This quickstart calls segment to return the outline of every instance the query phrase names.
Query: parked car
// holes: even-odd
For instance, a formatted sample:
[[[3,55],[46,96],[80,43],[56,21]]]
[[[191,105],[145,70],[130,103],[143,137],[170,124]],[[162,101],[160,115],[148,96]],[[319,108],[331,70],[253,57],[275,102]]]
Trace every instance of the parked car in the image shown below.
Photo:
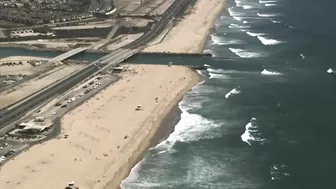
[[[0,150],[8,146],[8,143],[5,143],[0,146]]]

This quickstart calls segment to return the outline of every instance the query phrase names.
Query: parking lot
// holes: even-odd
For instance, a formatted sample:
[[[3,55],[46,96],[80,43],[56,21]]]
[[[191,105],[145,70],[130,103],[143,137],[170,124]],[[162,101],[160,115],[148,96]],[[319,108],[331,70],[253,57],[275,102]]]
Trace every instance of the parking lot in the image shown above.
[[[16,154],[17,151],[23,148],[24,144],[22,144],[5,140],[0,140],[0,165],[5,161],[9,159]]]

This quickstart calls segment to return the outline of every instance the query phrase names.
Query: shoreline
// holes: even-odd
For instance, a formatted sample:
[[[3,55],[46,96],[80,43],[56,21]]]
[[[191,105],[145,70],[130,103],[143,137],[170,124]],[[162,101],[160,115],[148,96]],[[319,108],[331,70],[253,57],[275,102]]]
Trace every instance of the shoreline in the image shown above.
[[[202,76],[197,73],[196,70],[192,70],[199,76],[199,81],[196,83],[188,90],[182,95],[178,97],[178,99],[175,104],[165,116],[159,127],[150,140],[150,142],[143,151],[138,157],[133,159],[133,162],[128,162],[128,165],[124,165],[124,171],[121,170],[120,175],[123,175],[124,178],[120,180],[119,184],[117,188],[121,189],[121,185],[124,179],[128,177],[131,172],[133,167],[137,165],[141,161],[142,161],[145,154],[150,148],[155,146],[168,138],[170,134],[174,132],[176,124],[177,124],[181,117],[181,111],[179,107],[179,104],[183,99],[186,93],[188,92],[195,86],[203,80]],[[217,20],[218,16],[225,7],[226,1],[222,2],[220,7],[219,5],[213,16],[213,18],[210,22],[210,27],[208,27],[206,32],[201,40],[201,45],[198,45],[198,49],[192,53],[203,53],[206,43],[207,38],[208,39],[210,33],[213,28],[215,23]],[[145,50],[141,52],[147,53],[158,52],[156,51],[147,51]],[[102,189],[114,188],[108,185]],[[196,6],[202,0],[198,0],[194,6]],[[175,116],[178,116],[175,122],[174,121]],[[184,19],[180,22],[186,21],[188,19]],[[175,26],[168,32],[168,34],[172,30]],[[192,7],[192,10],[196,8],[197,7]],[[177,25],[182,23],[177,23]]]
[[[173,28],[172,28],[161,42],[157,44],[150,45],[144,48],[143,52],[158,52],[181,53],[202,53],[207,39],[208,39],[210,33],[214,26],[214,24],[217,20],[218,16],[226,6],[226,0],[197,0],[194,6],[188,9],[185,14],[184,18],[177,22]]]
[[[57,137],[37,145],[32,146],[4,165],[0,174],[0,187],[31,188],[38,183],[42,186],[55,185],[50,189],[55,189],[66,183],[68,179],[75,180],[79,187],[99,189],[120,187],[120,183],[129,175],[131,169],[141,160],[148,149],[168,137],[174,127],[172,121],[179,112],[178,104],[187,92],[201,80],[200,75],[194,70],[185,66],[178,66],[168,67],[164,65],[134,65],[134,73],[127,73],[125,77],[87,102],[71,111],[61,118],[62,126],[60,135],[69,134],[67,140]],[[140,102],[145,105],[145,111],[134,112],[134,105]],[[159,79],[151,86],[143,86],[139,85],[145,79],[149,81],[155,78]],[[85,139],[79,134],[84,132],[95,138],[99,138],[98,142]],[[72,144],[82,146],[83,150],[76,149]],[[176,78],[169,77],[172,73],[176,74]],[[62,172],[64,173],[56,177],[51,176]],[[159,97],[159,103],[154,101],[155,97]],[[131,136],[126,141],[123,136]],[[108,157],[100,157],[107,152]],[[113,131],[107,133],[105,129]],[[41,179],[45,182],[36,182]],[[113,125],[109,124],[113,119]],[[157,73],[161,73],[158,78]],[[86,153],[90,150],[90,155]]]
[[[161,142],[167,139],[174,130],[176,125],[180,118],[182,112],[179,108],[179,104],[183,99],[186,93],[187,93],[203,79],[196,71],[191,69],[194,74],[192,79],[186,87],[181,91],[179,93],[170,103],[168,107],[167,106],[162,116],[164,118],[158,121],[153,125],[158,125],[157,129],[152,131],[147,137],[149,138],[143,141],[138,147],[138,150],[133,154],[131,159],[124,165],[121,168],[116,174],[120,176],[113,179],[106,185],[102,189],[107,189],[114,188],[121,189],[121,184],[124,179],[128,177],[130,173],[132,168],[138,164],[143,159],[145,154],[150,148],[154,147]],[[177,120],[175,116],[179,116]]]

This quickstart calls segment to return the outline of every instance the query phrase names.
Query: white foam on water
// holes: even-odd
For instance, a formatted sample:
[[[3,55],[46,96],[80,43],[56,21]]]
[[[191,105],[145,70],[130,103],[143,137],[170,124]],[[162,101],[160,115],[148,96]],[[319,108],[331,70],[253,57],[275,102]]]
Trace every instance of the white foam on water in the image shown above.
[[[242,20],[242,17],[232,16],[235,20],[240,21]]]
[[[245,131],[241,136],[242,141],[243,141],[250,145],[251,147],[251,141],[255,141],[256,139],[257,138],[253,137],[251,133],[254,132],[251,130],[257,129],[257,126],[254,125],[256,120],[256,118],[251,118],[250,122],[245,126]]]
[[[202,71],[200,70],[196,70],[196,71],[199,75],[203,75]]]
[[[263,13],[258,13],[256,14],[260,17],[267,17],[265,18],[278,16],[281,14],[274,14],[276,13],[271,14]]]
[[[271,3],[267,3],[264,5],[268,7],[273,6],[277,6],[277,4]]]
[[[270,71],[265,69],[260,73],[263,75],[282,75],[282,73],[274,71]]]
[[[213,132],[210,131],[220,127],[220,124],[215,123],[212,121],[205,118],[200,115],[196,114],[191,114],[184,110],[180,110],[182,111],[181,118],[177,125],[176,125],[173,133],[171,133],[169,137],[164,141],[157,145],[157,147],[161,148],[165,148],[169,151],[177,141],[182,142],[186,142],[197,141],[201,139],[212,138],[218,137],[219,133],[215,131]]]
[[[240,88],[238,85],[238,87],[233,89],[225,95],[225,99],[226,97],[228,99],[231,95],[235,95],[240,93],[241,91],[240,92]]]
[[[189,96],[188,98],[188,93],[180,103],[179,102],[179,107],[182,113],[179,121],[174,128],[174,130],[165,141],[163,141],[153,148],[161,150],[169,150],[166,152],[172,152],[173,150],[172,148],[176,142],[186,142],[197,141],[201,139],[206,139],[215,138],[221,135],[218,130],[223,123],[218,123],[212,120],[206,118],[198,114],[193,113],[189,113],[188,111],[199,107],[199,105],[207,99],[199,100],[195,101],[194,99],[193,102]],[[199,83],[194,87],[192,89],[189,93],[189,95],[196,95],[202,93],[208,93],[216,89],[210,88]]]
[[[226,75],[222,74],[214,73],[209,73],[210,77],[209,75],[209,79],[230,79],[230,77]]]
[[[288,171],[288,166],[285,164],[274,164],[270,166],[270,172],[271,180],[280,180],[284,178],[282,177],[286,177],[290,176],[290,173]]]
[[[268,3],[276,3],[279,1],[275,0],[259,0],[259,3],[263,4]]]
[[[302,53],[300,53],[300,55],[301,59],[305,59],[305,55]]]
[[[243,17],[243,15],[244,14],[240,13],[234,11],[234,7],[229,7],[231,8],[228,8],[229,15],[231,16],[236,20],[241,21]]]
[[[207,54],[211,54],[213,56],[211,57],[216,57],[216,56],[215,52],[211,49],[205,49],[203,52]]]
[[[216,69],[208,68],[207,71],[211,73],[215,73],[222,74],[226,72],[222,69]]]
[[[243,7],[242,5],[243,9],[253,9],[254,7],[250,5],[243,5]]]
[[[281,21],[277,21],[277,20],[270,19],[271,21],[272,22],[277,24],[282,23]]]
[[[222,45],[224,41],[225,40],[220,37],[213,34],[211,34],[210,37],[213,44]]]
[[[270,39],[262,36],[257,36],[257,37],[262,44],[265,45],[276,45],[282,43],[284,42],[279,40],[274,39]]]
[[[329,74],[333,73],[333,69],[331,68],[330,67],[327,71],[327,73],[331,73]]]
[[[236,6],[238,7],[242,6],[242,2],[239,0],[235,0]]]
[[[141,161],[134,166],[131,170],[129,175],[122,181],[120,185],[121,189],[127,188],[127,183],[131,183],[137,180],[139,176],[139,170],[141,169],[142,163],[143,163],[145,159],[142,159]]]
[[[244,42],[240,40],[234,39],[229,39],[227,40],[222,38],[218,36],[216,36],[212,34],[213,35],[210,35],[211,40],[212,44],[219,45],[228,45],[239,44],[243,44]]]
[[[250,26],[244,25],[235,24],[231,24],[230,23],[229,28],[240,28],[238,29],[250,28]]]
[[[250,58],[265,57],[265,54],[264,53],[252,52],[247,51],[243,49],[233,48],[229,48],[230,51],[234,53],[238,56],[242,58]]]
[[[245,33],[248,34],[250,36],[255,37],[259,36],[266,35],[265,33],[256,33],[248,31]]]

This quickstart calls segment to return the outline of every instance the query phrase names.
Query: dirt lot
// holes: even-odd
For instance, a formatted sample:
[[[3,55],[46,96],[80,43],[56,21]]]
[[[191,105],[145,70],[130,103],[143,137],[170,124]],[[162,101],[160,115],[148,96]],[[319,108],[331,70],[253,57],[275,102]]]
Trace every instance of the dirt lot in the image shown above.
[[[0,93],[0,108],[2,108],[8,105],[12,104],[21,99],[53,83],[62,78],[79,69],[83,67],[85,65],[72,65],[68,66],[60,66],[45,73],[35,78],[22,83],[8,90],[4,91]]]
[[[14,56],[12,57],[4,58],[0,59],[0,75],[31,75],[44,69],[46,65],[40,64],[36,66],[34,66],[30,63],[28,62],[33,61],[37,61],[36,63],[40,62],[38,61],[43,61],[47,60],[45,58],[29,57]],[[5,65],[9,63],[14,63],[10,65]]]

